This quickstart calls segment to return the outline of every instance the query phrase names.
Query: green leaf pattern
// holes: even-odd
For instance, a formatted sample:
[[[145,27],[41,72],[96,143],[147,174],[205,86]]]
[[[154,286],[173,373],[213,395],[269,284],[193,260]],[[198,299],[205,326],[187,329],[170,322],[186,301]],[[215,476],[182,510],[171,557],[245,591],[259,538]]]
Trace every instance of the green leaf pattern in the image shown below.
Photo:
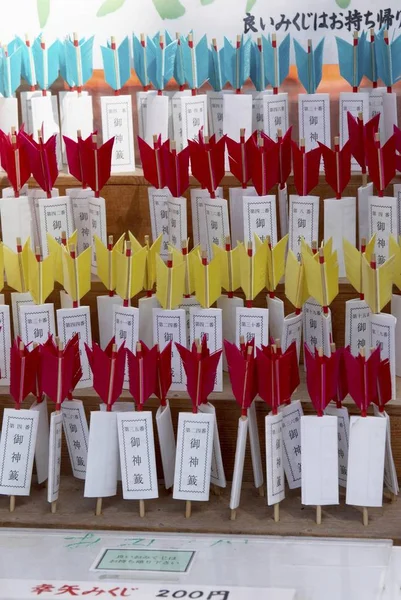
[[[101,5],[97,13],[97,17],[102,17],[114,12],[121,8],[124,4],[126,0],[104,0],[104,1]]]
[[[50,12],[50,0],[37,0],[37,9],[40,27],[41,28],[42,28],[46,25]]]

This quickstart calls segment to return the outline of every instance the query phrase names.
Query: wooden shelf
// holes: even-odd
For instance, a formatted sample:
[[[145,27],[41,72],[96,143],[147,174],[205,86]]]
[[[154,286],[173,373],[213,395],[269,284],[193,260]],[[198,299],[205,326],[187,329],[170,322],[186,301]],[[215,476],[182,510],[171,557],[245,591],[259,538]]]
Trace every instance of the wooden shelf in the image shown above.
[[[331,537],[345,538],[392,539],[396,545],[401,545],[401,501],[392,502],[386,497],[382,508],[369,509],[369,525],[365,528],[362,523],[362,509],[345,505],[344,496],[340,496],[340,505],[323,507],[321,526],[315,525],[315,507],[302,507],[300,499],[300,490],[286,492],[287,496],[280,506],[280,521],[276,524],[273,519],[273,508],[266,505],[266,498],[260,497],[252,484],[244,484],[241,496],[241,504],[235,521],[230,521],[229,498],[229,487],[217,496],[211,493],[209,502],[192,502],[192,518],[184,519],[185,502],[176,500],[160,485],[158,499],[146,501],[146,516],[141,519],[138,513],[138,502],[123,500],[119,488],[117,496],[103,500],[103,514],[97,518],[94,514],[95,500],[83,498],[84,483],[70,477],[62,477],[56,515],[51,513],[49,504],[46,500],[46,488],[33,485],[30,497],[20,497],[16,499],[16,509],[14,513],[8,512],[8,498],[0,496],[0,521],[2,527],[37,527],[94,530],[125,530],[130,531],[228,534]]]

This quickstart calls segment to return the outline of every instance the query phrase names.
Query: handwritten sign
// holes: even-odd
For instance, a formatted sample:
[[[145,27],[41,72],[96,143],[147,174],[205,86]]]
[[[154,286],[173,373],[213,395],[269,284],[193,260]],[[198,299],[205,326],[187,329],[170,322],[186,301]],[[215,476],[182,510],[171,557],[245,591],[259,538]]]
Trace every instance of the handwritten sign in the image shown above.
[[[316,148],[320,142],[330,147],[331,143],[330,116],[330,95],[325,93],[317,93],[313,94],[298,94],[299,139],[305,139],[305,147],[306,151]]]
[[[136,352],[136,344],[139,340],[139,309],[130,306],[128,307],[113,305],[113,333],[117,347],[120,347],[122,343],[125,343],[125,347],[135,354]],[[128,359],[126,359],[126,364],[124,378],[124,389],[129,389],[128,363]]]
[[[159,345],[160,350],[163,350],[170,341],[172,342],[172,360],[171,364],[172,372],[172,383],[171,390],[186,390],[186,378],[184,369],[179,354],[175,345],[176,342],[185,346],[187,345],[186,323],[185,312],[183,309],[169,310],[155,309],[153,312],[153,321],[154,343]]]
[[[198,414],[179,413],[177,447],[173,499],[200,501],[208,501],[210,488],[211,468],[215,416],[211,414],[197,413]]]
[[[153,432],[152,413],[147,411],[128,413],[117,413],[117,423],[122,479],[123,495],[124,499],[149,499],[158,497],[158,489],[155,454],[154,437]]]
[[[300,261],[301,256],[300,254],[301,240],[303,238],[310,247],[313,241],[318,240],[319,208],[319,197],[315,196],[302,196],[290,195],[289,222],[289,250],[290,248]]]
[[[58,499],[60,483],[61,457],[62,431],[62,412],[52,412],[50,419],[49,450],[49,478],[47,490],[47,499],[49,503],[56,501]]]
[[[111,167],[112,173],[135,172],[134,139],[132,105],[132,100],[130,95],[120,95],[116,96],[101,96],[101,114],[103,141],[104,142],[114,137],[114,142],[112,154],[112,162]]]
[[[58,334],[64,346],[70,338],[76,333],[78,333],[79,339],[79,348],[82,371],[82,377],[75,388],[79,389],[93,386],[92,372],[90,368],[89,363],[85,349],[85,342],[90,348],[92,345],[91,324],[90,315],[90,310],[88,306],[81,306],[81,307],[69,309],[61,309],[57,310],[57,324]]]
[[[22,409],[18,410],[4,408],[2,431],[0,442],[0,494],[20,496],[29,496],[30,491],[33,465],[39,416],[38,412]]]
[[[346,310],[345,317],[345,347],[349,346],[352,354],[355,356],[359,355],[361,349],[364,348],[366,352],[370,346],[371,329],[370,324],[371,310],[364,300],[354,299],[346,301],[345,306]]]
[[[29,344],[32,342],[41,344],[47,341],[49,335],[55,335],[55,327],[54,304],[46,303],[47,304],[38,305],[22,304],[19,309],[20,317],[20,334],[24,344]]]
[[[81,400],[74,399],[72,400],[65,400],[62,404],[63,427],[73,474],[77,479],[85,479],[87,463],[88,443],[88,439],[89,435],[87,422],[83,404]]]
[[[66,232],[67,238],[71,236],[74,230],[71,201],[69,196],[61,196],[51,199],[46,198],[37,200],[37,207],[39,219],[41,249],[44,256],[48,256],[48,247],[46,234],[48,233],[61,244],[61,236],[62,232]]]
[[[220,309],[204,309],[195,307],[190,309],[190,346],[197,339],[201,340],[206,336],[208,347],[210,352],[214,352],[222,349],[223,342],[222,339],[222,315]],[[222,360],[220,359],[217,369],[214,391],[219,392],[223,391]]]
[[[370,196],[368,200],[369,233],[368,236],[369,239],[376,234],[375,250],[376,256],[376,261],[378,266],[382,265],[389,257],[389,239],[391,234],[397,239],[398,231],[398,217],[397,213],[398,205],[397,198],[393,197],[384,197]]]
[[[256,233],[262,242],[269,236],[273,247],[277,242],[277,226],[276,203],[276,195],[266,195],[268,196],[246,197],[243,198],[243,212],[244,234],[244,241],[254,243],[254,234]]]
[[[270,414],[265,417],[266,453],[266,474],[267,486],[268,506],[281,502],[285,497],[284,465],[283,454],[282,427],[283,416],[282,413],[275,415]]]
[[[284,133],[286,132],[289,126],[288,107],[288,93],[277,93],[279,94],[265,95],[263,97],[263,123],[264,131],[271,139],[276,140],[277,136],[277,130],[280,129]]]
[[[301,418],[303,415],[302,403],[298,400],[286,405],[279,407],[279,412],[283,415],[282,428],[283,451],[284,469],[288,484],[290,489],[301,488],[301,474],[302,470],[301,461]]]

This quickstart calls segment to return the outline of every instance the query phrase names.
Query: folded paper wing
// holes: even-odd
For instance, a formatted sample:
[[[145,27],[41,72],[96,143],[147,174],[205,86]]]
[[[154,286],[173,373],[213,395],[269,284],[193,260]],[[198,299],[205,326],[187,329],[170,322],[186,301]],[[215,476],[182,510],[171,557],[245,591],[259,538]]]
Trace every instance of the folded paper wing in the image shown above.
[[[66,347],[62,350],[56,349],[56,351],[49,345],[41,347],[42,377],[41,376],[43,392],[57,405],[61,404],[69,395],[73,387],[73,383],[75,371],[75,359],[73,347]]]
[[[376,348],[366,360],[364,356],[359,355],[355,357],[352,355],[349,346],[344,351],[344,356],[347,375],[348,389],[351,396],[363,415],[365,415],[368,408],[371,403],[376,402],[377,394],[377,385],[380,362],[380,347]]]
[[[250,136],[246,142],[244,136],[239,143],[227,137],[226,140],[226,145],[228,154],[230,171],[234,176],[242,185],[246,185],[251,177],[251,148],[254,144],[253,140]]]
[[[391,301],[392,292],[394,257],[390,257],[384,264],[377,268],[372,268],[365,256],[362,256],[362,287],[365,301],[371,309],[373,313],[379,313],[386,304]]]
[[[13,398],[17,406],[20,406],[26,396],[36,388],[36,374],[38,366],[39,356],[39,346],[30,352],[28,351],[28,347],[22,344],[21,340],[18,336],[12,344],[10,352],[10,394]]]
[[[266,241],[254,250],[255,251],[251,259],[248,255],[248,251],[244,245],[240,246],[240,271],[241,287],[247,299],[253,300],[261,290],[265,287],[266,279],[266,271],[267,251],[268,247]],[[251,267],[253,276],[251,281]]]
[[[324,49],[324,38],[322,38],[314,50],[310,39],[308,42],[308,48],[306,51],[295,38],[294,43],[295,57],[298,75],[300,81],[308,94],[315,94],[322,78],[323,51]]]
[[[40,141],[38,143],[33,140],[33,138],[24,133],[23,137],[26,150],[32,175],[40,187],[49,195],[50,195],[58,175],[58,170],[56,150],[57,136],[53,134],[46,142]]]
[[[219,260],[220,266],[221,286],[227,291],[234,291],[241,286],[240,257],[242,243],[241,243],[231,250],[226,250],[223,248],[214,244],[212,245],[214,257]],[[231,280],[230,277],[230,270],[231,272]]]
[[[157,398],[164,404],[168,393],[172,383],[172,372],[171,368],[172,356],[172,341],[169,342],[162,351],[157,350],[157,370],[155,387],[154,392]]]
[[[62,246],[49,232],[46,234],[49,256],[53,256],[54,281],[56,281],[62,285],[64,284],[64,277],[62,257]],[[78,233],[76,229],[67,241],[67,248],[73,245],[77,248]]]
[[[159,236],[153,243],[149,248],[145,245],[148,251],[147,252],[145,275],[144,284],[144,289],[149,290],[153,289],[153,287],[156,281],[156,258],[160,254],[163,238],[163,234],[160,234]],[[138,241],[133,234],[129,230],[129,239],[131,243],[133,254],[140,251],[143,247]]]
[[[328,184],[334,191],[339,198],[349,182],[351,174],[351,148],[350,143],[348,140],[341,150],[338,151],[332,150],[323,144],[319,142],[319,145],[321,149],[324,163],[325,177]]]
[[[161,142],[161,138],[160,134],[153,148],[146,143],[147,142],[138,136],[138,143],[142,167],[144,172],[144,176],[148,182],[156,188],[160,189],[164,187],[166,181],[164,161],[162,155]]]
[[[285,272],[286,260],[286,253],[288,238],[288,233],[273,247],[267,246],[267,269],[266,288],[270,291],[274,291],[279,283]]]
[[[189,185],[189,148],[188,146],[178,153],[174,150],[170,150],[169,145],[169,139],[162,145],[162,154],[166,183],[166,184],[174,198],[181,197],[187,189]]]
[[[239,349],[236,345],[224,339],[224,345],[232,390],[234,396],[244,415],[254,399],[258,392],[257,367],[254,355],[254,340],[250,343],[246,344],[244,350]],[[250,352],[247,351],[250,347]]]
[[[80,138],[76,141],[66,136],[63,136],[66,152],[69,173],[85,186],[86,182],[84,178],[82,159],[82,150],[85,145],[88,152],[92,145],[92,137],[90,134],[86,139]]]
[[[308,299],[309,295],[306,281],[305,268],[304,264],[298,261],[292,250],[288,251],[285,273],[285,295],[297,310],[301,309],[304,302]]]
[[[105,286],[110,291],[114,291],[116,284],[116,255],[123,252],[125,235],[123,233],[110,251],[96,234],[93,236],[96,255],[97,275]]]
[[[392,235],[390,235],[389,240],[389,255],[393,257],[393,282],[400,291],[401,289],[401,249],[400,244],[401,240],[400,236],[398,239],[398,243]]]
[[[50,255],[38,262],[38,261],[33,251],[29,247],[28,252],[28,270],[29,274],[28,281],[28,288],[35,303],[36,304],[42,304],[52,292],[54,288],[54,263],[53,256]]]
[[[321,148],[316,148],[306,152],[304,148],[300,147],[292,140],[292,151],[294,178],[294,184],[299,195],[304,196],[308,195],[317,185],[319,180],[319,173],[321,157]]]
[[[93,387],[103,402],[111,407],[121,394],[124,381],[124,374],[126,358],[126,351],[124,343],[118,349],[113,351],[113,346],[115,342],[114,337],[103,351],[98,344],[94,343],[91,350],[86,343],[85,348],[93,375]]]
[[[156,296],[161,305],[165,309],[169,308],[174,309],[181,303],[184,292],[185,282],[185,266],[184,262],[180,262],[176,266],[168,267],[159,255],[156,256]]]
[[[20,293],[26,291],[26,287],[28,283],[28,274],[29,270],[28,257],[28,250],[30,246],[30,238],[28,238],[23,247],[19,258],[18,254],[6,246],[2,244],[4,261],[4,267],[8,285],[12,288]],[[3,281],[3,288],[4,286],[4,279]]]
[[[338,358],[334,352],[331,357],[323,356],[319,356],[317,352],[313,354],[305,342],[304,347],[304,357],[306,369],[306,379],[308,392],[316,411],[319,416],[322,416],[326,407],[333,398],[333,391],[335,388],[336,379],[338,371],[337,364]]]
[[[364,31],[359,39],[354,39],[354,44],[351,44],[342,38],[336,37],[338,56],[338,60],[341,76],[354,88],[358,88],[364,74],[365,64],[366,34]]]
[[[92,145],[86,144],[82,145],[81,150],[81,155],[83,176],[85,181],[96,194],[99,194],[100,190],[104,187],[110,177],[111,171],[112,154],[114,142],[114,137],[112,137],[101,146],[98,147],[96,142],[92,142]]]
[[[115,264],[116,268],[116,292],[120,297],[130,299],[140,292],[143,288],[146,265],[147,253],[147,248],[143,247],[141,250],[129,257],[123,253],[117,252],[115,256],[116,260]]]
[[[185,268],[185,293],[191,295],[195,290],[195,263],[196,259],[199,254],[199,245],[193,248],[188,254],[188,268],[189,269]],[[168,248],[168,252],[172,254],[173,262],[173,268],[185,261],[183,253],[173,246],[169,245]]]
[[[213,258],[205,267],[198,253],[194,258],[195,297],[203,308],[210,308],[215,301],[221,296],[221,281],[220,262],[218,258]]]
[[[150,396],[155,392],[156,387],[158,354],[156,345],[149,350],[141,341],[141,351],[135,354],[127,349],[129,380],[129,390],[135,401],[137,407],[142,407]]]
[[[200,404],[206,403],[208,397],[214,388],[217,368],[221,357],[222,349],[205,356],[194,353],[176,342],[176,346],[181,358],[187,378],[187,390],[192,402],[194,410],[197,410]]]
[[[15,193],[17,194],[28,180],[31,174],[28,154],[22,137],[19,133],[15,138],[15,144],[9,136],[5,135],[1,137],[1,163],[13,188]]]
[[[362,172],[366,172],[367,163],[366,152],[366,137],[368,136],[374,139],[374,134],[378,132],[380,116],[380,114],[375,115],[369,122],[364,125],[363,120],[358,118],[354,118],[349,111],[347,114],[348,127],[348,131],[351,154],[361,167]]]
[[[326,261],[322,264],[315,259],[315,257],[304,251],[302,258],[305,268],[308,292],[321,306],[329,306],[334,299],[338,294],[339,289],[338,284],[338,275],[339,269],[337,261],[337,252],[332,253]]]
[[[363,293],[362,282],[362,259],[363,253],[359,250],[345,238],[343,238],[343,249],[345,266],[347,279],[358,293]],[[365,248],[365,256],[369,264],[375,247],[376,234],[374,235]],[[390,238],[390,254],[394,254],[391,250],[391,235]],[[401,261],[401,254],[400,259]]]
[[[91,256],[92,249],[90,246],[75,258],[72,258],[68,248],[62,245],[63,282],[64,288],[74,302],[78,301],[91,290]]]
[[[121,90],[130,77],[131,73],[130,58],[130,48],[128,36],[126,36],[121,43],[118,48],[112,48],[110,44],[106,46],[101,46],[102,57],[104,70],[104,76],[106,81],[111,88],[116,91]]]

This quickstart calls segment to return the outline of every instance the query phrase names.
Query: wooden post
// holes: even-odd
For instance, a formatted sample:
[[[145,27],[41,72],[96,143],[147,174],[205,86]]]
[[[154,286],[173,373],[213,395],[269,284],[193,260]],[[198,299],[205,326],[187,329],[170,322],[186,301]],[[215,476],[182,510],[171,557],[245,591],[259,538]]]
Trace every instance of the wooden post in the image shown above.
[[[235,521],[236,519],[236,509],[232,509],[231,511],[230,520]]]
[[[316,523],[317,525],[321,525],[322,521],[322,512],[321,507],[319,504],[316,508]]]
[[[141,499],[139,501],[139,513],[141,518],[144,518],[145,516],[145,501]]]
[[[96,516],[100,516],[102,513],[102,498],[97,498],[96,504],[95,515]]]
[[[185,514],[185,518],[187,519],[191,517],[191,502],[192,501],[188,500],[186,502]]]
[[[368,526],[369,522],[368,509],[367,507],[363,507],[363,524],[364,526]]]
[[[280,518],[280,504],[279,502],[275,504],[274,505],[274,520],[276,523],[279,522]]]

